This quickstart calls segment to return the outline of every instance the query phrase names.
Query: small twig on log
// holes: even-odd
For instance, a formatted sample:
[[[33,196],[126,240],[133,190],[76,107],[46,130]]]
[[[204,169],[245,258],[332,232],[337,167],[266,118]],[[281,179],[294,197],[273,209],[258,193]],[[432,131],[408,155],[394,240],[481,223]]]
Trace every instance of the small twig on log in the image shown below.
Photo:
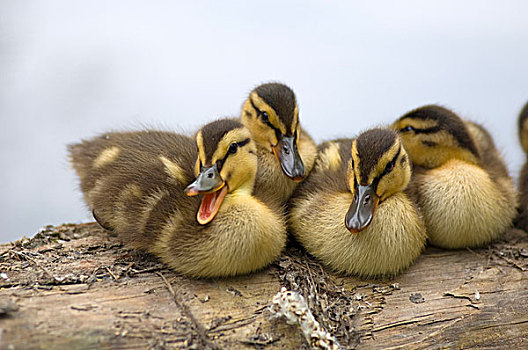
[[[128,274],[130,270],[132,267],[133,265],[134,267],[135,262],[132,262],[128,264],[122,271],[120,275],[122,276]]]
[[[130,270],[129,274],[134,275],[140,274],[143,273],[151,272],[155,272],[166,269],[162,267],[151,267],[153,268],[148,268],[141,270],[130,269]]]
[[[520,270],[521,271],[528,271],[528,268],[523,267],[519,265],[511,259],[507,257],[496,254],[499,258],[503,260],[510,265]]]
[[[247,318],[240,319],[235,321],[228,324],[213,325],[208,331],[213,333],[224,332],[230,330],[237,329],[252,323],[257,319],[257,315],[254,315]]]
[[[97,272],[100,268],[100,266],[96,267],[95,267],[87,281],[88,285],[87,291],[88,290],[89,290],[94,283],[96,282],[97,278]]]
[[[272,336],[268,337],[266,336],[262,336],[254,339],[244,340],[240,340],[238,341],[242,344],[255,346],[262,347],[272,344],[280,340],[279,336],[275,338]]]
[[[110,270],[108,266],[105,266],[105,267],[108,272],[114,279],[114,280],[118,280],[118,277]]]
[[[14,253],[19,256],[20,256],[29,261],[33,262],[36,266],[42,270],[54,281],[56,281],[56,279],[54,275],[37,261],[36,260],[21,252],[16,252],[18,251],[11,250],[10,252]]]
[[[180,301],[171,285],[163,275],[162,273],[156,272],[157,276],[158,274],[164,282],[169,292],[172,296],[176,304],[191,321],[198,334],[203,345],[209,348],[214,349],[221,349],[210,340],[204,328],[194,316],[193,314],[187,306],[187,305]]]

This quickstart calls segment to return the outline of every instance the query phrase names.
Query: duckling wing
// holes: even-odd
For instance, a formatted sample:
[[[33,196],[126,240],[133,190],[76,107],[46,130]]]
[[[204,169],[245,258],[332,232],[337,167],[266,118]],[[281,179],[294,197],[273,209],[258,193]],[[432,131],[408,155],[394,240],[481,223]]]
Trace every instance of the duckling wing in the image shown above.
[[[475,142],[480,154],[481,167],[488,173],[491,179],[496,185],[498,189],[506,199],[514,208],[517,204],[518,200],[513,181],[509,173],[506,165],[500,153],[497,149],[490,133],[482,126],[474,122],[466,121],[466,124],[471,135]]]
[[[149,246],[170,213],[180,207],[183,216],[193,217],[198,204],[198,199],[185,196],[183,189],[194,179],[193,168],[197,153],[193,140],[188,137],[174,133],[148,130],[136,132],[113,132],[69,146],[71,160],[80,180],[81,189],[86,202],[101,223],[116,231],[133,246],[144,248]]]
[[[307,174],[310,173],[314,165],[318,150],[316,145],[313,139],[307,131],[301,127],[301,133],[299,139],[298,146],[298,150],[304,165]]]
[[[317,155],[312,172],[307,178],[299,187],[292,197],[307,196],[316,192],[349,192],[346,182],[346,175],[348,163],[351,158],[350,151],[353,139],[339,139],[337,140],[325,142],[317,147]]]
[[[465,121],[465,123],[471,136],[477,147],[480,156],[481,166],[489,172],[492,178],[501,177],[509,177],[507,168],[499,152],[496,147],[491,134],[481,125],[477,123],[469,121]]]

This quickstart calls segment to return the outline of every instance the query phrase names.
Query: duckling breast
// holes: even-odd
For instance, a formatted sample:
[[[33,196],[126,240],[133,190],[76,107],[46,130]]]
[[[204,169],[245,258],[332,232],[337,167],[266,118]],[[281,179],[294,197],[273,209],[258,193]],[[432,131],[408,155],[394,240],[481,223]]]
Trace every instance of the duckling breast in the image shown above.
[[[279,163],[274,155],[264,148],[257,146],[258,168],[255,185],[255,193],[266,202],[275,203],[278,205],[284,205],[291,196],[297,186],[297,183],[287,177],[283,172]]]
[[[348,193],[331,194],[316,194],[298,201],[292,210],[290,220],[292,230],[295,236],[306,249],[310,253],[332,268],[340,272],[368,277],[397,274],[410,265],[420,254],[424,246],[426,238],[424,224],[414,206],[404,193],[397,193],[390,197],[378,206],[370,225],[361,232],[354,234],[347,230],[344,224],[344,219],[352,200],[352,194]]]
[[[265,148],[257,145],[257,154],[259,162],[254,192],[258,194],[259,198],[263,199],[265,203],[271,203],[281,206],[285,204],[291,197],[298,185],[298,183],[287,177],[282,170],[280,164],[272,153]],[[307,175],[310,173],[314,165],[317,153],[317,149],[315,143],[308,133],[301,129],[301,135],[299,139],[298,150],[302,160]]]
[[[162,257],[163,261],[177,271],[196,277],[208,277],[231,276],[249,273],[263,268],[278,258],[285,246],[287,237],[284,219],[259,201],[252,197],[241,196],[237,198],[226,198],[215,218],[207,225],[200,227],[193,221],[174,215],[170,225],[167,225],[154,248],[154,253]]]
[[[503,178],[493,181],[485,170],[477,166],[456,159],[449,161],[441,167],[416,173],[413,180],[418,204],[423,214],[427,229],[430,242],[436,246],[455,249],[459,248],[481,246],[499,237],[511,224],[516,213],[514,187],[510,179]]]

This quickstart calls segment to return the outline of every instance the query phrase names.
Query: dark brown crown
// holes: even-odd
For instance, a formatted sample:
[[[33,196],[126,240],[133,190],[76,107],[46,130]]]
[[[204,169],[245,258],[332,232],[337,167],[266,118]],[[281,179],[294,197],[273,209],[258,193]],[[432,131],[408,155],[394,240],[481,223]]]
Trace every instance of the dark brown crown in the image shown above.
[[[206,158],[208,163],[211,161],[213,155],[217,148],[220,141],[229,131],[239,128],[243,128],[243,124],[236,120],[228,118],[217,120],[207,124],[200,129],[203,139],[203,145]]]
[[[286,85],[279,83],[267,83],[261,85],[254,89],[258,96],[264,100],[277,114],[279,119],[283,122],[287,130],[291,130],[291,124],[293,123],[295,106],[296,106],[296,98],[294,92]]]
[[[368,177],[374,169],[382,157],[391,147],[396,142],[397,134],[393,131],[388,129],[376,128],[364,132],[357,137],[356,142],[356,147],[360,161],[359,166],[361,176],[361,180],[364,184],[368,181]]]

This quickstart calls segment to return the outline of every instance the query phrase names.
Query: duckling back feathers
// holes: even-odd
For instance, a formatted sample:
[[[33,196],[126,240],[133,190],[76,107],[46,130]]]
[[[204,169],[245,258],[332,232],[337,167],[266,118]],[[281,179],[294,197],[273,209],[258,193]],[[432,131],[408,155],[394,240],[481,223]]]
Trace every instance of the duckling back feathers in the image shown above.
[[[528,232],[528,104],[527,102],[519,114],[518,123],[518,127],[519,139],[522,147],[527,156],[525,163],[521,170],[519,178],[519,202],[518,215],[515,221],[516,226]]]
[[[523,149],[527,154],[528,152],[528,104],[527,102],[519,114],[518,123],[518,127],[519,139],[521,143]]]

